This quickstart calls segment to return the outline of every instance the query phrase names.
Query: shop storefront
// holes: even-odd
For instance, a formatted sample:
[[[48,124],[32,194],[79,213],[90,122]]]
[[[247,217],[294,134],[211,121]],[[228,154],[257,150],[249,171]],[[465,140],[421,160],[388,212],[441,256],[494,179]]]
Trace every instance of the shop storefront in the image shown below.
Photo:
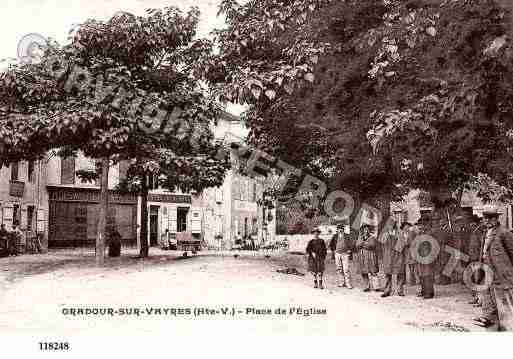
[[[49,198],[49,248],[63,247],[94,246],[97,231],[100,193],[99,189],[71,188],[54,187],[48,186]],[[121,194],[110,190],[109,196],[108,225],[114,225],[121,235],[125,245],[135,244],[137,235],[137,196],[132,194]]]
[[[183,194],[166,194],[150,193],[148,197],[149,229],[149,246],[160,246],[163,237],[166,237],[166,232],[170,233],[170,238],[174,238],[177,232],[190,232],[195,237],[200,238],[202,233],[202,212],[200,207],[195,205],[194,201],[191,195]]]

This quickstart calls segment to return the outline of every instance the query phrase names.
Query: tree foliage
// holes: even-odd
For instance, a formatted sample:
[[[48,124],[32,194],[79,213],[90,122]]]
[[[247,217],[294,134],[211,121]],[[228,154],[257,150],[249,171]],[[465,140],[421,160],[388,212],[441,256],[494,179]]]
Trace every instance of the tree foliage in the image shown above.
[[[212,69],[210,80],[226,99],[250,104],[246,116],[254,143],[291,164],[330,181],[332,186],[369,199],[386,193],[401,194],[410,188],[419,188],[438,193],[455,191],[480,174],[486,174],[503,185],[511,186],[510,170],[513,55],[510,3],[496,0],[427,0],[268,1],[255,0],[242,5],[229,1],[223,2],[222,10],[228,16],[228,28],[217,32],[220,54],[206,66]],[[311,163],[322,163],[323,170],[311,168]]]
[[[149,174],[160,175],[162,186],[171,190],[178,188],[199,191],[206,186],[221,184],[229,164],[227,160],[214,157],[218,151],[213,139],[212,128],[221,112],[219,104],[205,91],[195,73],[194,63],[211,52],[211,43],[195,38],[200,13],[196,7],[185,13],[174,7],[161,9],[149,9],[144,16],[118,15],[107,21],[89,20],[71,30],[68,44],[62,46],[53,42],[48,43],[40,62],[12,65],[0,75],[1,141],[3,145],[0,158],[4,162],[41,156],[51,148],[63,148],[69,153],[80,151],[90,158],[107,158],[113,163],[125,160],[130,161],[130,179],[143,184]]]

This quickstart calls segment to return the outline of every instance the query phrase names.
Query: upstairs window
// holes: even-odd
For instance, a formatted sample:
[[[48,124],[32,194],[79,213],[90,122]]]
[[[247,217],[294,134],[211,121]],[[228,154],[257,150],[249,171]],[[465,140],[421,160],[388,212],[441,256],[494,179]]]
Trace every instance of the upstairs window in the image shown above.
[[[75,158],[73,157],[70,157],[66,158],[61,158],[61,184],[75,184]]]
[[[11,165],[11,181],[18,181],[19,177],[19,162],[12,162]]]
[[[28,182],[33,183],[35,182],[34,174],[35,170],[35,162],[33,161],[29,161],[28,164]]]

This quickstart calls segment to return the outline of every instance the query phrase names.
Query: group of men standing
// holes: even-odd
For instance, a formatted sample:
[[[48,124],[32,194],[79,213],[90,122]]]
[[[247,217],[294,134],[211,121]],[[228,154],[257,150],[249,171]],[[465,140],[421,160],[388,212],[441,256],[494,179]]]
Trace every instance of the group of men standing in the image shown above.
[[[378,234],[376,227],[370,224],[363,224],[358,231],[356,242],[350,238],[349,225],[339,225],[328,246],[320,236],[320,231],[317,227],[313,232],[314,238],[308,242],[306,250],[308,258],[308,268],[314,277],[314,287],[324,289],[323,276],[328,249],[332,252],[337,271],[337,283],[339,287],[353,288],[351,274],[351,262],[353,258],[363,279],[365,293],[373,290],[383,292],[381,297],[388,297],[393,293],[392,278],[396,276],[396,295],[405,296],[406,273],[409,272],[410,281],[420,282],[420,289],[417,295],[424,299],[435,298],[435,272],[441,262],[439,253],[444,253],[442,249],[433,257],[433,245],[444,243],[445,228],[428,215],[423,215],[415,225],[405,222],[399,227],[398,223],[392,220],[385,227],[382,233]],[[477,326],[490,327],[498,322],[497,301],[502,299],[497,296],[506,295],[513,299],[513,233],[501,226],[498,220],[500,213],[496,208],[489,206],[484,209],[482,222],[477,216],[473,216],[470,234],[466,246],[470,260],[473,264],[470,286],[475,297],[473,301],[482,307],[482,315],[474,319]],[[385,279],[385,285],[380,287],[378,276],[380,269]]]
[[[434,294],[433,286],[434,280],[430,279],[434,271],[428,266],[419,264],[412,266],[413,260],[409,249],[413,238],[424,231],[423,224],[419,221],[418,226],[414,227],[408,223],[403,223],[400,229],[395,221],[390,227],[386,229],[379,239],[382,250],[382,256],[378,256],[378,238],[375,226],[366,223],[361,226],[356,241],[351,239],[348,225],[339,225],[336,232],[331,239],[328,246],[332,253],[337,270],[337,283],[339,287],[353,288],[351,274],[351,262],[354,258],[364,282],[364,292],[377,291],[383,292],[382,297],[389,297],[392,293],[392,279],[395,274],[397,278],[397,295],[404,296],[404,289],[407,268],[415,268],[411,275],[418,275],[421,279],[421,293],[424,298],[432,298]],[[309,270],[314,276],[314,288],[323,288],[322,278],[325,266],[324,262],[327,255],[327,248],[324,240],[320,238],[320,231],[317,227],[313,232],[314,237],[308,244],[306,249]],[[381,270],[385,277],[386,282],[383,288],[379,285],[378,274],[380,270],[380,262],[379,257],[381,257]]]

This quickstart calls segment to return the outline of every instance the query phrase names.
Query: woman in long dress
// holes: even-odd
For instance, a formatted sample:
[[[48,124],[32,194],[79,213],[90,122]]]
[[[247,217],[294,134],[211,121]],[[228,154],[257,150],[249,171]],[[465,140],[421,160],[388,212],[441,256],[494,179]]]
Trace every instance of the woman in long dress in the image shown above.
[[[323,282],[323,273],[325,269],[325,261],[327,254],[327,248],[325,243],[323,239],[319,237],[321,232],[317,227],[312,233],[314,234],[314,238],[309,241],[307,245],[306,252],[308,256],[308,269],[312,274],[314,278],[314,288],[324,289]]]
[[[397,275],[397,295],[404,296],[405,269],[407,237],[405,237],[405,234],[399,231],[397,222],[394,222],[385,232],[382,237],[383,241],[383,250],[382,269],[386,278],[386,282],[384,292],[381,296],[386,297],[390,296],[392,291],[392,279],[393,275]]]
[[[364,223],[360,229],[359,235],[356,244],[356,257],[359,269],[365,284],[364,292],[368,292],[373,289],[377,291],[379,290],[378,286],[372,284],[377,282],[377,274],[379,271],[378,262],[376,252],[376,234],[373,233],[373,226]]]

